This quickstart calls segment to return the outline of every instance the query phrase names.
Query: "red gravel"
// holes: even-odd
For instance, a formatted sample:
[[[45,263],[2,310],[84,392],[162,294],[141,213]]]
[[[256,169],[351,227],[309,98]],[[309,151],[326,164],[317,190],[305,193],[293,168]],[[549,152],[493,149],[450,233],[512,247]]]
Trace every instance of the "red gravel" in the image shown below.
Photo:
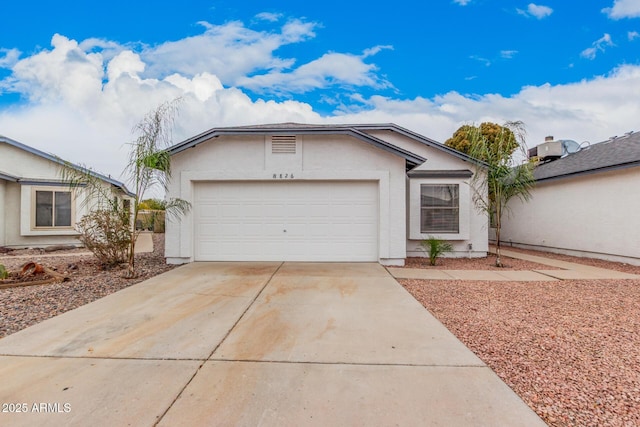
[[[495,267],[496,256],[490,253],[487,257],[481,258],[438,258],[435,266],[429,265],[429,258],[419,257],[411,257],[406,259],[404,268],[419,268],[443,270],[505,270],[509,271],[516,270],[551,270],[556,268],[538,263],[510,258],[502,256],[502,260],[504,267]]]
[[[504,282],[399,280],[404,287],[489,366],[534,410],[551,426],[640,426],[640,280],[577,280],[550,282]],[[636,274],[640,268],[595,260],[592,265]],[[580,258],[562,256],[566,261],[581,262]],[[529,253],[546,256],[538,252]]]
[[[137,276],[134,280],[124,278],[125,268],[102,270],[93,256],[78,257],[79,250],[74,250],[57,252],[55,257],[40,257],[41,252],[36,250],[20,251],[13,251],[13,256],[25,254],[33,255],[33,258],[14,258],[10,255],[0,260],[9,270],[15,270],[28,261],[32,260],[70,276],[71,280],[63,283],[15,288],[0,289],[0,338],[18,331],[47,319],[78,307],[156,275],[175,267],[166,265],[163,255],[164,251],[164,234],[154,234],[154,253],[136,255],[136,268]],[[77,270],[68,267],[73,265],[77,266]]]
[[[505,247],[503,245],[503,249],[520,253],[546,257],[564,261],[580,263],[580,264],[619,271],[634,274],[640,274],[640,266],[623,263],[613,262],[592,258],[581,257],[530,250],[517,248]],[[511,258],[504,257],[505,261],[510,261]]]

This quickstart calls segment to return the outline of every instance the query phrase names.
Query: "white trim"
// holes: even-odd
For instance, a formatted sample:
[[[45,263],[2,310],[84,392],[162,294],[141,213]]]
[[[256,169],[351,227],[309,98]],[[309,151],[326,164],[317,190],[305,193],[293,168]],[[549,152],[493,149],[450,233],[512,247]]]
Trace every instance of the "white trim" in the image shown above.
[[[439,239],[452,241],[457,240],[469,240],[470,236],[470,223],[472,204],[472,199],[467,179],[443,178],[413,178],[409,180],[409,240],[423,240],[432,237]],[[443,185],[455,184],[459,185],[459,233],[421,233],[420,219],[421,217],[421,195],[420,190],[422,184]]]
[[[78,198],[75,190],[67,187],[66,191],[71,192],[71,207],[72,211],[71,216],[71,226],[65,227],[35,227],[35,191],[61,191],[61,186],[41,186],[21,185],[20,222],[20,236],[76,236],[80,234],[74,228],[78,215],[82,213],[78,207]]]

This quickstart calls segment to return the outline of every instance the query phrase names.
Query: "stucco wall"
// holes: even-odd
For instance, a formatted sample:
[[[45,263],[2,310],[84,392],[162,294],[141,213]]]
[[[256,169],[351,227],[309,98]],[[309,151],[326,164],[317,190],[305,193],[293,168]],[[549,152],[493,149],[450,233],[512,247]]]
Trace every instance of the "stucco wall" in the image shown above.
[[[5,214],[6,210],[5,208],[7,201],[5,197],[6,187],[6,182],[0,178],[0,246],[6,245],[5,234]]]
[[[640,190],[640,168],[636,168],[589,175],[540,183],[532,190],[532,199],[527,203],[514,201],[509,204],[512,212],[503,222],[502,241],[504,245],[524,245],[540,249],[632,263],[640,265]]]
[[[420,212],[420,184],[458,184],[460,192],[460,209],[459,213],[460,233],[456,235],[440,234],[433,237],[449,241],[453,246],[453,251],[444,256],[457,257],[485,257],[488,249],[488,219],[486,213],[478,210],[473,204],[472,200],[474,192],[472,185],[472,178],[410,178],[409,189],[410,206],[408,223],[410,228],[407,237],[407,256],[429,256],[421,249],[419,237],[423,239],[429,236],[419,234]],[[426,147],[423,154],[428,160],[413,170],[469,170],[473,173],[484,173],[482,169],[478,170],[471,164],[467,162],[430,147]]]
[[[31,218],[31,201],[29,196],[31,192],[31,186],[12,182],[5,182],[4,189],[4,214],[0,219],[5,218],[0,226],[4,229],[4,245],[12,247],[40,247],[61,244],[71,244],[78,245],[77,234],[74,230],[41,231],[37,232],[33,231],[30,226]],[[0,159],[0,169],[3,173],[29,180],[55,181],[60,179],[58,165],[41,157],[4,143],[0,143],[1,154]]]
[[[454,248],[453,252],[445,255],[452,257],[485,257],[488,249],[488,218],[486,213],[478,210],[472,203],[473,191],[471,187],[471,179],[419,179],[413,178],[407,184],[409,203],[414,206],[409,206],[407,223],[409,228],[407,232],[407,256],[429,256],[421,249],[420,240],[415,238],[417,231],[411,229],[412,225],[419,223],[419,185],[423,183],[460,184],[460,213],[461,227],[467,231],[456,236],[444,234],[433,236],[451,242]],[[386,130],[373,130],[366,133],[422,156],[427,159],[425,163],[415,168],[417,170],[469,170],[476,172],[472,164],[442,151],[395,132]],[[484,173],[481,169],[478,173]],[[420,236],[424,238],[428,236]]]
[[[289,157],[273,157],[270,148],[270,139],[259,134],[245,137],[220,137],[200,144],[177,154],[172,157],[174,176],[169,188],[169,197],[179,197],[193,202],[193,183],[199,181],[232,180],[273,180],[273,174],[293,173],[297,180],[377,180],[380,184],[379,254],[381,259],[401,260],[405,258],[406,248],[405,241],[406,219],[405,192],[405,160],[355,139],[344,136],[300,136],[297,141],[299,154]],[[170,262],[187,262],[193,260],[193,218],[191,212],[179,220],[168,221],[166,232],[166,255]]]
[[[36,229],[32,226],[33,194],[33,189],[44,188],[51,190],[69,188],[57,185],[50,187],[61,179],[59,165],[49,160],[10,145],[0,142],[0,171],[8,175],[20,178],[22,183],[13,182],[0,180],[0,245],[15,247],[42,247],[51,245],[66,244],[79,245],[78,234],[73,228],[45,229]],[[87,211],[82,199],[79,189],[73,209],[75,221],[79,221]],[[39,182],[31,186],[29,181]],[[109,183],[104,185],[110,187]]]
[[[7,144],[0,142],[0,148],[1,152],[0,161],[0,171],[13,176],[18,177],[32,179],[43,179],[48,180],[55,179],[59,179],[58,165],[48,160]]]
[[[31,230],[31,203],[29,195],[31,194],[31,186],[14,183],[6,183],[5,199],[7,203],[5,210],[5,245],[11,247],[43,247],[51,245],[67,244],[72,245],[81,245],[77,238],[78,234],[75,230],[71,229],[58,230],[36,231]],[[76,218],[78,221],[85,211],[76,204]]]

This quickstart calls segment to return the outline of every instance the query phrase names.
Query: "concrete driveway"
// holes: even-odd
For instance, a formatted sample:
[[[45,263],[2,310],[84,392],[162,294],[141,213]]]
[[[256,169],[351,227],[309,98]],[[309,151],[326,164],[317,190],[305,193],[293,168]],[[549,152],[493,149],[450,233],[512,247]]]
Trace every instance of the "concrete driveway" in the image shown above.
[[[181,267],[0,340],[0,425],[187,426],[230,425],[300,426],[355,425],[528,426],[545,425],[490,369],[439,323],[378,264],[260,263],[195,263]]]

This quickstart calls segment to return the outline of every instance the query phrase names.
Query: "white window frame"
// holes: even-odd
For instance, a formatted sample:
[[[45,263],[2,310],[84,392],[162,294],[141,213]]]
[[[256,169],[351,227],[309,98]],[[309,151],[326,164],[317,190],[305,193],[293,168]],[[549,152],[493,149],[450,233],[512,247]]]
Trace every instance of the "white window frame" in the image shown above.
[[[77,205],[77,191],[64,185],[45,185],[33,184],[29,185],[25,184],[21,186],[20,221],[20,235],[25,236],[64,235],[78,235],[78,232],[74,228],[78,217],[83,215],[84,208],[80,211]],[[56,226],[36,227],[36,191],[71,192],[71,226]]]
[[[421,206],[420,219],[420,230],[421,234],[458,234],[460,227],[460,205],[459,184],[420,184],[421,199],[420,202]],[[423,201],[422,192],[425,187],[429,187],[442,188],[451,187],[455,188],[457,199],[455,205],[449,206],[424,206]],[[438,210],[455,212],[455,221],[451,223],[455,229],[447,230],[425,230],[423,227],[423,217],[426,211],[440,211]]]
[[[75,196],[74,191],[65,187],[33,187],[32,192],[31,203],[32,203],[30,216],[31,218],[31,228],[34,230],[56,230],[73,229],[75,222]],[[52,193],[52,226],[40,226],[36,224],[37,214],[37,193],[40,192]],[[70,193],[70,225],[56,225],[56,193]]]
[[[432,237],[444,240],[470,240],[470,224],[472,205],[471,191],[468,178],[409,178],[409,239],[414,240],[422,240]],[[427,232],[423,233],[421,230],[421,216],[422,212],[421,197],[421,186],[425,184],[432,185],[458,185],[459,193],[458,214],[459,228],[457,233],[446,232]]]

